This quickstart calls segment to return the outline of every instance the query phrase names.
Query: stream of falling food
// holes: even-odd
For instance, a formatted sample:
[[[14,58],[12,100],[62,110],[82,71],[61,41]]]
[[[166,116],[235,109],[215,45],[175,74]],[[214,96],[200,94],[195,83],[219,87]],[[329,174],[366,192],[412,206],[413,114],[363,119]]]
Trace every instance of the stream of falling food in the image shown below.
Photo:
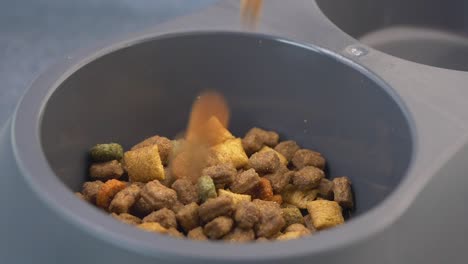
[[[178,140],[179,144],[178,149],[170,161],[170,167],[173,174],[178,178],[186,178],[195,182],[200,176],[202,170],[208,162],[209,156],[209,148],[216,139],[216,134],[209,130],[214,128],[208,124],[211,117],[216,117],[221,125],[227,128],[229,119],[229,110],[225,101],[222,95],[213,91],[202,93],[193,104],[184,140]],[[242,26],[246,29],[251,30],[255,30],[257,26],[263,5],[263,0],[241,0],[240,11]]]
[[[209,153],[209,148],[216,139],[212,137],[217,135],[211,131],[213,127],[209,125],[209,119],[215,117],[223,127],[227,128],[229,120],[229,110],[226,102],[222,95],[213,91],[205,92],[198,96],[192,106],[189,120],[184,140],[178,140],[180,144],[174,158],[170,162],[170,166],[173,173],[177,178],[186,178],[196,182],[207,162]]]
[[[263,0],[241,0],[240,11],[242,24],[244,28],[251,30],[255,30],[257,27],[262,8],[263,4]]]

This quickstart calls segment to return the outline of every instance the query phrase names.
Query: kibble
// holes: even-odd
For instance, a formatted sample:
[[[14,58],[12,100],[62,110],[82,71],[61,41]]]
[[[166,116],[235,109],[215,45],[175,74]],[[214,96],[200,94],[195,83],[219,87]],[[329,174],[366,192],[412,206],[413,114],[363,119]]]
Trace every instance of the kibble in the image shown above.
[[[315,167],[311,166],[305,166],[294,174],[292,179],[293,185],[295,185],[298,189],[303,190],[308,190],[316,188],[319,186],[320,182],[324,177],[324,172],[321,170]]]
[[[203,176],[198,179],[197,188],[199,196],[199,199],[202,203],[206,201],[211,198],[216,198],[217,196],[216,188],[213,181],[211,177],[204,175],[206,176]]]
[[[133,215],[126,213],[119,214],[113,213],[112,212],[111,216],[120,221],[126,224],[132,225],[136,225],[141,224],[142,220],[139,218]]]
[[[175,213],[173,211],[166,208],[164,208],[157,211],[155,211],[150,214],[141,220],[144,222],[156,222],[160,224],[162,226],[168,229],[171,228],[176,228],[177,226],[177,222]]]
[[[333,185],[334,201],[338,202],[340,206],[346,209],[352,209],[354,206],[353,197],[351,187],[351,182],[349,178],[347,177],[339,177],[333,179]]]
[[[279,135],[275,132],[271,131],[267,131],[256,127],[254,127],[246,133],[245,137],[242,140],[242,144],[245,150],[249,155],[260,150],[264,145],[271,147],[275,147],[278,143],[279,139]]]
[[[232,192],[244,194],[247,193],[251,193],[256,186],[260,181],[260,178],[257,172],[253,169],[249,169],[249,170],[243,172],[236,176],[236,178],[232,184],[230,188]]]
[[[150,208],[153,210],[158,210],[164,208],[171,208],[176,203],[177,199],[177,195],[175,191],[163,185],[159,181],[155,180],[148,183],[142,188],[141,193],[141,197],[145,202],[149,204]]]
[[[197,186],[192,183],[191,181],[184,179],[178,179],[171,185],[172,189],[176,191],[177,195],[178,198],[181,203],[185,205],[193,202],[198,203],[199,196]]]
[[[199,205],[195,203],[191,203],[191,204],[186,205],[180,210],[176,213],[176,218],[181,227],[187,232],[199,226],[200,226],[199,209]]]
[[[285,224],[285,221],[282,215],[282,212],[279,205],[276,203],[257,199],[253,201],[253,202],[259,211],[260,215],[259,220],[255,226],[255,229],[257,237],[262,237],[270,238],[272,237],[281,231]]]
[[[205,225],[204,229],[204,233],[208,238],[213,239],[218,239],[229,233],[232,228],[233,224],[233,220],[230,218],[225,216],[221,216],[214,219]]]
[[[282,208],[282,215],[285,221],[285,226],[289,226],[295,224],[303,224],[304,222],[304,220],[301,212],[297,207],[294,207],[290,208]]]
[[[197,240],[201,241],[208,240],[208,237],[204,234],[203,229],[203,228],[199,226],[199,227],[193,229],[188,232],[187,237],[190,239]]]
[[[274,152],[270,151],[265,151],[267,152],[258,152],[252,155],[249,159],[249,166],[255,170],[256,172],[266,174],[275,172],[279,167],[280,165],[280,160],[276,154]]]
[[[216,189],[223,189],[227,187],[233,182],[237,172],[236,168],[231,164],[221,164],[213,166],[204,169],[202,173],[202,175],[206,175],[212,178],[213,181],[215,185]]]
[[[301,149],[297,151],[296,151],[292,159],[293,164],[297,169],[301,169],[306,166],[313,166],[323,170],[325,166],[325,160],[320,153],[305,149]]]
[[[93,181],[91,182],[85,182],[82,187],[82,194],[85,199],[86,200],[93,204],[96,204],[96,198],[99,190],[102,186],[104,183],[101,181]]]
[[[96,196],[96,205],[101,208],[107,210],[109,207],[109,205],[116,194],[122,190],[126,187],[126,183],[113,179],[104,183],[99,189]]]
[[[230,233],[223,237],[223,240],[233,243],[240,243],[252,241],[255,239],[255,233],[253,229],[249,229],[235,228]]]
[[[99,144],[90,149],[89,155],[91,163],[88,169],[90,181],[83,184],[81,191],[74,193],[78,198],[95,205],[108,212],[110,216],[121,222],[155,234],[202,241],[211,240],[233,243],[264,242],[297,239],[344,223],[343,210],[347,213],[354,208],[351,180],[347,177],[339,177],[332,180],[327,179],[324,171],[326,160],[319,152],[301,148],[294,140],[279,141],[278,133],[254,127],[247,132],[244,138],[237,138],[229,132],[216,116],[211,116],[205,123],[202,134],[188,131],[185,139],[174,140],[158,135],[147,138],[126,151],[118,143]],[[186,146],[193,147],[196,151],[194,155]]]
[[[279,168],[276,172],[263,176],[269,180],[275,193],[281,193],[284,189],[290,182],[295,172],[294,171],[290,171],[285,167],[281,167],[283,168]]]
[[[110,212],[119,213],[117,214],[127,213],[131,210],[130,209],[140,197],[140,192],[141,190],[139,186],[134,184],[131,184],[131,185],[120,191],[115,195],[110,204],[109,209]]]
[[[111,143],[107,144],[98,144],[91,148],[90,152],[90,156],[93,161],[98,162],[103,162],[115,160],[121,160],[123,156],[123,148],[120,144],[114,143]]]
[[[137,149],[155,145],[157,145],[160,158],[163,165],[165,166],[168,164],[169,158],[172,152],[173,148],[173,142],[167,138],[156,135],[156,136],[151,137],[146,139],[132,147],[131,150],[135,150]]]
[[[200,206],[199,211],[199,215],[202,221],[206,223],[219,216],[230,216],[234,208],[234,206],[232,198],[224,196],[225,197],[219,197],[211,199],[210,199],[201,205]]]
[[[89,173],[91,178],[93,179],[102,180],[115,179],[119,179],[124,173],[124,171],[120,162],[116,160],[111,161],[95,163],[94,163],[90,166]]]
[[[260,212],[255,204],[254,204],[250,202],[243,202],[238,205],[238,206],[234,215],[234,218],[236,222],[238,227],[245,229],[249,229],[253,228],[255,224],[259,221],[260,216]]]
[[[294,155],[300,148],[296,142],[291,140],[287,140],[289,141],[284,141],[279,143],[274,149],[285,157],[288,162],[291,161]]]

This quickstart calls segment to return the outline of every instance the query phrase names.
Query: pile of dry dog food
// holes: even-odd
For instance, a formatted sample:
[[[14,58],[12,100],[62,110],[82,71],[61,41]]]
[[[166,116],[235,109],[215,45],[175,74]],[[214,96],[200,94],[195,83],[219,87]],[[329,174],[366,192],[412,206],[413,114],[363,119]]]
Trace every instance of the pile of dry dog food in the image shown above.
[[[346,177],[340,177],[328,180],[324,175],[325,159],[320,153],[300,148],[296,142],[289,140],[279,142],[279,134],[254,127],[242,138],[236,138],[213,117],[208,121],[208,125],[215,134],[213,144],[209,147],[206,160],[200,174],[195,177],[186,177],[183,163],[187,162],[180,147],[184,140],[173,140],[160,136],[148,138],[125,152],[119,144],[113,143],[95,145],[90,152],[92,163],[88,171],[92,180],[83,184],[82,192],[76,194],[81,198],[109,213],[116,219],[147,231],[170,235],[176,237],[200,240],[218,240],[232,242],[239,242],[295,239],[318,231],[336,226],[344,223],[343,210],[353,210],[353,199],[350,180]]]

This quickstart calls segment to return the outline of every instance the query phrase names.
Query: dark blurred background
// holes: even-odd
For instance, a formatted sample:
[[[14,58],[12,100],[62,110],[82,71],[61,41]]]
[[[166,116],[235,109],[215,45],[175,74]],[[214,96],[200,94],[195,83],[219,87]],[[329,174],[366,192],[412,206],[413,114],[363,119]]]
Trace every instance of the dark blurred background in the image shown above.
[[[130,32],[137,32],[179,16],[193,12],[213,4],[217,0],[81,0],[77,1],[69,0],[16,0],[12,1],[2,0],[0,4],[0,128],[13,111],[18,100],[28,86],[39,73],[58,60],[65,58],[78,49],[91,46],[94,42],[123,35]]]

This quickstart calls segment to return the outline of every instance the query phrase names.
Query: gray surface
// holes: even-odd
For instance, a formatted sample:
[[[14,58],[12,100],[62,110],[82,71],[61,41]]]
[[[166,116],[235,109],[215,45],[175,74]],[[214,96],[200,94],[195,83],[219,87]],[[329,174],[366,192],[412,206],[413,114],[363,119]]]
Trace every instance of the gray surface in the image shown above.
[[[376,49],[407,60],[438,67],[457,70],[468,71],[468,22],[466,15],[468,8],[467,2],[463,0],[414,0],[410,1],[402,0],[318,0],[318,4],[326,15],[337,25],[347,33],[358,39],[363,43]]]
[[[6,119],[10,116],[17,101],[34,78],[42,71],[56,62],[70,55],[78,49],[82,49],[101,41],[134,32],[142,31],[174,17],[192,12],[217,1],[214,0],[159,0],[155,1],[147,0],[88,0],[78,1],[68,0],[64,1],[58,0],[17,0],[13,1],[0,1],[0,126],[2,126]]]

